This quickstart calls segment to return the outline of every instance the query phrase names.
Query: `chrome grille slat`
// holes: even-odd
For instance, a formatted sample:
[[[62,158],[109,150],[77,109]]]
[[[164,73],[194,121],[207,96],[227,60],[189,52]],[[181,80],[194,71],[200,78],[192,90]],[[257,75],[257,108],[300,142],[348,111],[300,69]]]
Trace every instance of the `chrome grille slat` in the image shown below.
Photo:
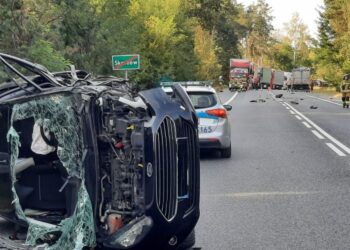
[[[171,213],[175,213],[176,211],[175,209],[177,205],[178,188],[177,184],[178,174],[177,176],[178,162],[177,153],[175,154],[171,154],[172,162],[176,167],[177,168],[172,169],[172,175],[176,177],[175,178],[171,178],[171,183],[172,191],[171,196],[177,198],[172,200],[171,211]],[[171,146],[171,152],[177,152],[177,146],[176,133],[175,126],[170,126],[172,134],[171,135],[171,141],[172,139]]]
[[[164,130],[163,135],[165,138],[165,150],[166,154],[164,154],[165,158],[165,161],[163,166],[166,167],[166,173],[164,181],[164,183],[166,187],[166,189],[164,189],[165,193],[165,198],[169,197],[170,188],[171,188],[169,175],[170,171],[169,167],[171,166],[170,157],[171,155],[169,149],[170,151],[169,145],[170,147],[169,138],[171,136],[170,133],[168,126],[168,119],[165,120],[165,125],[163,128]],[[164,204],[164,210],[166,214],[170,214],[168,210],[170,199],[168,203],[166,199],[163,200]]]
[[[166,174],[167,170],[165,166],[167,166],[166,161],[166,156],[163,152],[161,155],[162,159],[161,165],[159,166],[164,166],[164,168],[161,168],[162,172],[162,180],[165,180],[166,176]],[[161,192],[162,194],[162,198],[160,204],[162,210],[164,210],[164,205],[166,197],[166,190],[165,181],[163,181],[162,184],[162,188]],[[166,151],[166,141],[167,139],[165,135],[165,129],[163,125],[161,128],[161,132],[160,137],[161,135],[161,139],[162,145],[161,143],[160,147],[165,147],[165,153]]]
[[[157,170],[156,171],[156,198],[157,204],[159,209],[163,215],[168,221],[172,220],[175,216],[177,211],[177,194],[178,190],[177,173],[177,152],[176,129],[175,122],[171,118],[167,117],[162,121],[155,135],[155,161]]]
[[[161,165],[162,165],[161,162],[161,155],[159,154],[160,150],[160,147],[161,143],[159,134],[157,134],[156,137],[156,146],[155,144],[156,150],[156,157],[157,161],[156,162],[156,166]],[[161,194],[161,187],[157,185],[156,191],[157,189],[157,194],[156,194],[158,198]],[[158,168],[157,166],[157,172],[156,170],[157,176],[161,176],[162,175],[161,168]]]
[[[187,150],[187,154],[183,154],[184,159],[180,159],[181,163],[182,163],[179,167],[179,173],[183,175],[179,177],[179,185],[181,188],[181,192],[183,195],[186,194],[188,195],[188,210],[192,209],[195,203],[196,197],[196,179],[198,168],[198,164],[196,160],[198,156],[197,148],[196,141],[197,143],[196,134],[196,130],[192,125],[185,121],[182,122],[181,131],[182,131],[181,136],[187,139],[186,144],[183,148],[178,150]]]

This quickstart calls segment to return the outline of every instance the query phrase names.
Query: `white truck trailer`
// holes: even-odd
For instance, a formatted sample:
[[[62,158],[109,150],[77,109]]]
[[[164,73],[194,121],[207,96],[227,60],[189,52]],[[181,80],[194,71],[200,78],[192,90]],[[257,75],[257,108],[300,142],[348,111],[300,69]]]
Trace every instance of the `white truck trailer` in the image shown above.
[[[273,89],[282,89],[284,84],[284,73],[283,71],[275,70],[273,74],[274,74],[273,79]]]
[[[310,68],[302,67],[298,68],[297,68],[292,71],[292,84],[291,86],[292,90],[305,90],[310,91]]]
[[[271,80],[272,76],[272,70],[269,68],[262,68],[259,70],[260,76],[260,84],[261,88],[267,89],[270,85]]]

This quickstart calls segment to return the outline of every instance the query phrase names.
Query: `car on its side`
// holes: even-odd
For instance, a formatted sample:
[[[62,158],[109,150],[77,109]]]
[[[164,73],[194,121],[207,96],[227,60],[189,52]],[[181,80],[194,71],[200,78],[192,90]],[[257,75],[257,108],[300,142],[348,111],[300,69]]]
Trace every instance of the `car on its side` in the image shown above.
[[[0,52],[0,216],[13,223],[27,229],[26,234],[25,248],[46,249],[89,249],[96,246],[102,249],[186,249],[194,245],[194,229],[199,217],[199,169],[198,124],[196,113],[185,91],[178,85],[172,86],[173,96],[168,96],[159,88],[139,91],[123,79],[112,77],[94,77],[83,71],[76,70],[72,66],[70,71],[51,73],[42,66]],[[0,232],[0,246],[9,237]]]
[[[223,158],[231,158],[231,133],[230,122],[228,118],[228,112],[232,109],[232,105],[226,105],[222,104],[215,90],[210,82],[206,81],[193,81],[191,82],[162,82],[161,85],[164,91],[170,95],[172,94],[172,90],[170,86],[174,84],[180,84],[187,93],[190,99],[198,117],[199,144],[201,149],[208,149],[219,150]]]

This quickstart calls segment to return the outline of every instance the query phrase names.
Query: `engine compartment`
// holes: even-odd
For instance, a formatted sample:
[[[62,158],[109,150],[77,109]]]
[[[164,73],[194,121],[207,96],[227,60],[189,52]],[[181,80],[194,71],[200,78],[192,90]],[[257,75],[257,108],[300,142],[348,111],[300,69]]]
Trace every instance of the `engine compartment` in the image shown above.
[[[111,96],[107,96],[98,98],[99,118],[97,137],[98,137],[98,147],[100,154],[100,186],[99,221],[103,230],[103,234],[113,234],[123,226],[127,224],[135,218],[143,216],[145,211],[144,176],[144,123],[146,115],[145,113],[123,104],[115,98],[111,98]]]

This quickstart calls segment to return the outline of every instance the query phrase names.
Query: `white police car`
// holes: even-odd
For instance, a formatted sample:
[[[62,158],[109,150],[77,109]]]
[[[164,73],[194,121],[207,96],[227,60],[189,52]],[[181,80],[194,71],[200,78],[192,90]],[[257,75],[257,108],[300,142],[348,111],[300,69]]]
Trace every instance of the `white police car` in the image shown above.
[[[169,86],[176,83],[180,83],[186,91],[189,96],[196,111],[199,121],[199,125],[198,129],[199,133],[199,143],[201,149],[217,149],[221,151],[221,156],[224,158],[231,158],[231,130],[227,112],[232,109],[232,105],[223,105],[218,97],[214,88],[212,87],[210,82],[200,81],[194,82],[162,82],[161,87],[166,93],[171,94],[172,90]]]

